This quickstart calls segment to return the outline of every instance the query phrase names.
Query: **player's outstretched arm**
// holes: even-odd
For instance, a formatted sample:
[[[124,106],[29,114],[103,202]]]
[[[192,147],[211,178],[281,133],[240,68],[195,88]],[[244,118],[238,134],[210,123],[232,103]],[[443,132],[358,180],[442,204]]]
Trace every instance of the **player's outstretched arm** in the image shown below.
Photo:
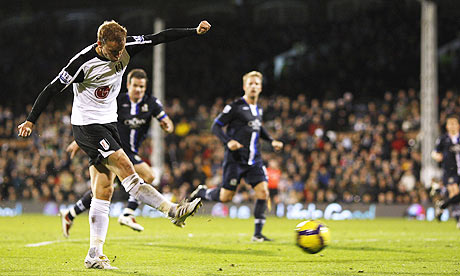
[[[126,49],[129,54],[133,56],[144,49],[148,46],[153,46],[158,44],[171,42],[176,40],[190,36],[197,35],[203,35],[210,30],[211,26],[206,20],[200,22],[198,26],[194,28],[171,28],[158,32],[159,33],[137,36],[130,36],[127,38]]]
[[[18,136],[23,137],[27,137],[31,135],[33,127],[36,121],[39,117],[42,112],[46,107],[51,99],[53,97],[63,89],[66,87],[54,79],[49,85],[48,84],[45,88],[39,95],[36,100],[25,122],[24,122],[18,126]]]

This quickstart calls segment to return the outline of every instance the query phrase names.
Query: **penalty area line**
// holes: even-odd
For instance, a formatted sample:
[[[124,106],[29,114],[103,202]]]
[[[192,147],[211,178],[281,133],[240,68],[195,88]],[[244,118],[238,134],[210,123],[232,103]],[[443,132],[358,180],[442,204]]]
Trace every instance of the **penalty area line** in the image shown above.
[[[26,244],[25,247],[37,247],[44,246],[55,243],[62,242],[59,240],[55,240],[57,241],[47,241],[36,243]]]
[[[65,239],[50,241],[46,241],[35,243],[26,244],[25,247],[37,247],[46,246],[52,244],[66,242],[76,242],[89,241],[89,238],[86,238],[82,239]],[[112,237],[111,240],[136,240],[136,238],[128,237]]]

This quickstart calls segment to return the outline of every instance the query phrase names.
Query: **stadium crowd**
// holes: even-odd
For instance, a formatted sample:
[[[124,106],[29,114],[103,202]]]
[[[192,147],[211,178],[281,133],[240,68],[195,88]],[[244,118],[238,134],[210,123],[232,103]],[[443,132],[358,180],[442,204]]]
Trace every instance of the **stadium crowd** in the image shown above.
[[[383,99],[366,102],[358,102],[349,91],[337,100],[326,100],[308,99],[303,93],[292,99],[282,96],[273,96],[259,100],[264,110],[264,124],[273,135],[285,142],[285,149],[280,153],[274,153],[266,142],[262,142],[269,180],[270,193],[274,203],[321,202],[354,202],[391,204],[426,203],[430,200],[427,191],[420,181],[420,162],[421,158],[417,135],[420,127],[420,108],[417,91],[400,89],[397,93],[385,92]],[[67,202],[75,202],[89,187],[88,159],[83,152],[71,160],[65,150],[68,144],[73,140],[70,123],[70,105],[64,110],[44,113],[37,124],[35,134],[29,139],[17,139],[16,126],[25,116],[15,116],[9,108],[0,106],[0,196],[3,201],[25,200]],[[206,106],[191,98],[185,101],[175,98],[165,103],[165,110],[175,123],[175,133],[165,136],[165,162],[164,171],[160,178],[158,189],[177,202],[185,197],[198,185],[204,183],[209,186],[219,185],[222,179],[221,163],[225,149],[219,140],[209,132],[212,121],[228,101],[218,97],[212,106]],[[440,118],[442,126],[447,113],[460,112],[460,97],[449,90],[440,102]],[[253,196],[245,184],[239,186],[235,202],[251,201]],[[147,160],[154,151],[147,140],[139,154]],[[127,197],[119,185],[114,196],[115,201]]]

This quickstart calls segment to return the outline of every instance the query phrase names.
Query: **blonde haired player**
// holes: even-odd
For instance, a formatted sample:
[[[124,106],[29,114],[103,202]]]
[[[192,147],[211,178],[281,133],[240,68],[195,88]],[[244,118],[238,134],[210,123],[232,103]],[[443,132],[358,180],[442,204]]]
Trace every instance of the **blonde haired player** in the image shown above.
[[[97,42],[85,48],[72,58],[59,74],[39,95],[26,121],[18,126],[19,136],[26,137],[31,134],[34,124],[53,96],[71,86],[74,96],[71,119],[72,128],[75,140],[79,147],[90,156],[90,174],[93,196],[89,212],[90,232],[90,247],[84,263],[87,268],[114,269],[103,252],[103,247],[108,229],[110,200],[113,192],[113,183],[115,176],[119,178],[126,191],[135,198],[159,210],[171,218],[172,222],[178,226],[183,226],[186,218],[194,214],[201,204],[200,200],[177,205],[169,201],[149,184],[138,176],[131,161],[121,147],[121,143],[117,127],[117,104],[116,100],[120,90],[123,75],[132,57],[142,50],[158,44],[172,41],[188,36],[205,34],[211,27],[207,21],[203,21],[195,28],[182,28],[168,29],[156,34],[133,36],[127,36],[127,29],[113,20],[104,22],[98,29]]]

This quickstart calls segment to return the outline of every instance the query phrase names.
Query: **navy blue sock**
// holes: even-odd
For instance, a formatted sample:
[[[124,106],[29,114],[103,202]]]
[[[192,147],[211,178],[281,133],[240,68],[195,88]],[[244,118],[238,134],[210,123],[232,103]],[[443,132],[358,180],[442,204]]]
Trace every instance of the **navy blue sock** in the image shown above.
[[[92,197],[92,191],[90,190],[83,195],[83,197],[78,200],[73,208],[73,210],[75,213],[73,214],[72,210],[68,213],[68,217],[71,221],[72,220],[78,215],[86,210],[90,208],[91,201]]]
[[[134,211],[138,208],[139,204],[136,199],[132,200],[131,198],[131,196],[128,202],[127,208],[132,210]],[[123,215],[127,216],[130,214],[125,214]]]
[[[456,203],[459,203],[460,201],[460,194],[458,194],[449,199],[443,204],[441,206],[442,209],[446,209],[449,205]]]
[[[197,199],[198,198],[206,199],[206,193],[207,189],[201,189],[201,191],[200,189],[196,195]]]
[[[221,188],[220,187],[216,187],[211,189],[203,190],[204,196],[201,198],[205,198],[206,200],[220,202],[220,192]]]
[[[255,205],[254,211],[255,223],[255,229],[254,234],[255,236],[260,235],[262,234],[262,230],[265,223],[265,212],[267,207],[266,200],[257,199]]]

